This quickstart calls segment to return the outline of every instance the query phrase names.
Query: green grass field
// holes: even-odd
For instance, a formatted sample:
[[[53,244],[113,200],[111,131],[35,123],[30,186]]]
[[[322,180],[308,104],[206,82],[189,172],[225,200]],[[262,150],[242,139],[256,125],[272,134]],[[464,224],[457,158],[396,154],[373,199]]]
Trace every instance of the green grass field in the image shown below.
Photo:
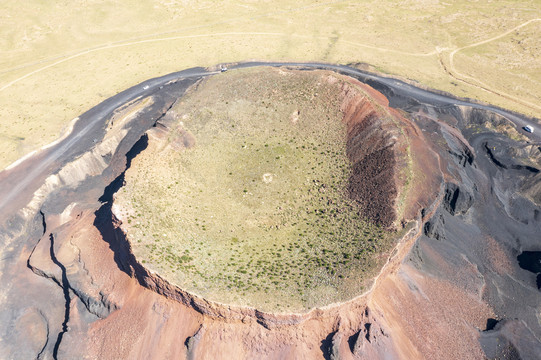
[[[328,73],[316,72],[305,73],[250,69],[221,75],[210,79],[175,107],[180,124],[165,144],[155,145],[136,158],[127,173],[125,187],[120,190],[115,203],[127,211],[128,231],[136,257],[145,264],[181,287],[216,301],[255,306],[267,310],[302,310],[348,299],[361,293],[368,279],[377,271],[382,259],[376,255],[389,250],[391,234],[364,221],[357,203],[349,199],[347,191],[350,167],[346,152],[345,126],[341,121],[340,102],[341,82],[330,83]],[[178,149],[174,144],[180,142],[192,147]]]

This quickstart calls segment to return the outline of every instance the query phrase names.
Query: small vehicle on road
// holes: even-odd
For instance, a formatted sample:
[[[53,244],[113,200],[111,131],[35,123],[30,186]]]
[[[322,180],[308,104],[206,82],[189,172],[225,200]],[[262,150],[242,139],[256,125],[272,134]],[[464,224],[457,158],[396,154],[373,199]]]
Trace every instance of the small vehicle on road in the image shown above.
[[[145,85],[143,88],[143,90],[148,90],[149,89],[149,85]]]
[[[533,127],[529,125],[526,126],[522,128],[527,132],[532,133],[534,132],[534,131]]]
[[[226,66],[222,66],[221,68],[221,72],[226,72],[228,70]]]

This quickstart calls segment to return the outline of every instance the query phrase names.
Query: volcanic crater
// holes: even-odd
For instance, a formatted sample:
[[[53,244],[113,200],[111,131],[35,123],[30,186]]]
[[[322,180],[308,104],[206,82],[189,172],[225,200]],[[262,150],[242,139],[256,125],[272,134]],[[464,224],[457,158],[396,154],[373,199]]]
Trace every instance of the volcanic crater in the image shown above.
[[[2,254],[0,277],[3,283],[1,319],[7,330],[0,337],[0,357],[5,358],[278,358],[399,358],[404,359],[538,357],[540,347],[538,258],[541,223],[539,214],[541,154],[536,135],[520,135],[518,124],[538,121],[505,110],[428,91],[402,81],[342,65],[315,64],[241,63],[227,65],[231,71],[195,68],[149,80],[120,93],[82,114],[69,137],[0,174],[0,189],[9,189],[0,215]]]
[[[268,312],[303,313],[313,308],[344,302],[367,292],[406,232],[420,210],[411,199],[414,159],[411,143],[416,129],[397,112],[389,108],[386,98],[367,85],[333,72],[258,68],[220,74],[197,83],[147,132],[143,151],[134,158],[125,174],[123,187],[116,193],[112,210],[125,235],[138,267],[144,269],[141,282],[165,295],[186,302],[212,302],[233,307],[249,307]]]

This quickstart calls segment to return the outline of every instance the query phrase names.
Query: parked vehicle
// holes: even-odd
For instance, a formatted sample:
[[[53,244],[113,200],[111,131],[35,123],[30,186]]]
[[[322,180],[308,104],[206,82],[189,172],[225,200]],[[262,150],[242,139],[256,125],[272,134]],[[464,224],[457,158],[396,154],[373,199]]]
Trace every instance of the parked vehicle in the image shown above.
[[[527,132],[532,133],[534,132],[534,131],[533,127],[529,125],[526,126],[522,128]]]

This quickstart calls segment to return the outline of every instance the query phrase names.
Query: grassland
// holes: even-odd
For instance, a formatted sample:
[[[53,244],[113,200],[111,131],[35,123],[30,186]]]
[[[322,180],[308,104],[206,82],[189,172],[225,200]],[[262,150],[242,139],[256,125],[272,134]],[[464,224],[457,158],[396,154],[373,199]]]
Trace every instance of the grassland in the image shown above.
[[[541,88],[541,61],[540,57],[541,51],[541,42],[536,34],[541,34],[541,20],[531,23],[489,43],[464,49],[454,57],[454,65],[461,77],[486,89],[498,89],[503,96],[518,98],[517,101],[526,105],[532,106],[537,109],[537,117],[541,112],[541,103],[537,95],[531,93],[531,89]],[[481,78],[476,74],[484,74]]]
[[[375,70],[400,76],[459,95],[479,99],[538,117],[541,97],[537,62],[541,39],[538,35],[539,22],[533,22],[507,37],[456,52],[454,56],[454,68],[449,67],[451,54],[458,49],[495,37],[531,19],[541,18],[541,4],[536,0],[487,2],[419,0],[400,1],[298,1],[294,3],[283,1],[224,1],[101,1],[93,0],[82,3],[67,3],[6,0],[0,10],[0,86],[0,169],[23,155],[54,140],[70,120],[104,99],[145,79],[188,67],[251,59],[272,60],[306,60],[348,63],[364,62],[372,64]]]
[[[257,307],[268,310],[302,310],[348,299],[360,293],[386,257],[378,255],[387,251],[392,243],[391,234],[363,220],[358,203],[349,199],[347,188],[351,169],[346,153],[346,134],[340,111],[341,82],[329,83],[327,73],[313,72],[308,73],[250,69],[211,78],[175,107],[180,124],[165,143],[156,143],[135,159],[126,176],[126,183],[117,196],[115,204],[126,211],[128,233],[137,258],[147,266],[184,288],[213,300]],[[191,145],[179,149],[178,143]]]

